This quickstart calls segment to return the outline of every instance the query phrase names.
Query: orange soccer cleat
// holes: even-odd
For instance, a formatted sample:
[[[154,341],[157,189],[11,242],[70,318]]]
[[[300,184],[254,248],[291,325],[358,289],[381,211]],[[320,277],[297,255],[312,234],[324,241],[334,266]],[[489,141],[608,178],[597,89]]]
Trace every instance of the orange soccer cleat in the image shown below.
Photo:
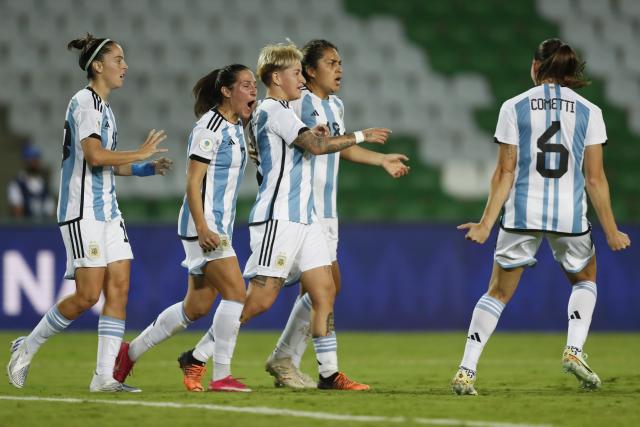
[[[204,388],[200,382],[206,371],[206,367],[205,363],[199,361],[193,357],[192,353],[193,349],[183,353],[182,353],[178,359],[179,366],[183,373],[183,383],[188,391],[196,392],[200,392],[204,391]]]
[[[342,372],[338,372],[324,379],[321,375],[318,384],[318,389],[333,390],[339,390],[360,391],[369,390],[370,386],[365,384],[359,383],[350,379]]]

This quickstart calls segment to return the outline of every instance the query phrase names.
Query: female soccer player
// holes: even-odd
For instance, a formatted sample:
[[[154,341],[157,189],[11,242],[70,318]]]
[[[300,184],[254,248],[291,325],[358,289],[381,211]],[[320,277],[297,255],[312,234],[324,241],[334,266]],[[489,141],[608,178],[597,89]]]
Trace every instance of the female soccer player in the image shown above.
[[[453,391],[458,394],[475,395],[476,368],[481,352],[494,330],[503,309],[516,290],[525,266],[536,264],[535,254],[544,237],[549,242],[555,259],[560,263],[572,287],[568,305],[568,336],[562,359],[563,368],[577,377],[583,388],[599,389],[601,381],[588,365],[582,352],[587,336],[597,296],[595,251],[586,215],[587,207],[585,187],[612,250],[617,251],[630,247],[630,237],[618,230],[611,208],[608,183],[603,168],[602,147],[608,141],[601,109],[572,90],[589,84],[582,73],[584,65],[570,46],[557,39],[549,39],[538,45],[531,67],[531,76],[535,87],[505,102],[500,111],[494,140],[500,144],[497,167],[491,182],[491,190],[483,216],[479,223],[464,223],[457,228],[467,230],[466,239],[481,244],[486,241],[501,209],[504,207],[495,251],[493,271],[487,293],[481,297],[474,309],[462,362],[452,382]]]
[[[230,365],[236,342],[246,291],[236,255],[231,243],[234,223],[237,194],[243,177],[247,159],[247,153],[242,123],[250,117],[257,95],[256,83],[253,73],[244,65],[234,64],[213,71],[199,80],[193,90],[196,100],[194,110],[198,119],[190,136],[188,146],[188,164],[186,193],[178,220],[178,234],[182,240],[186,256],[182,264],[189,272],[187,293],[184,299],[163,311],[131,344],[123,343],[113,377],[122,382],[141,355],[157,344],[172,336],[209,312],[219,291],[222,299],[214,315],[213,324],[208,333],[215,343],[213,379],[207,388],[212,391],[231,391],[250,392],[251,390],[231,376]],[[189,391],[204,391],[201,380],[206,369],[205,363],[210,355],[205,356],[196,351],[185,353],[178,359],[184,374],[184,384]]]
[[[116,42],[107,38],[96,38],[87,33],[86,37],[69,42],[68,47],[80,50],[79,65],[87,74],[89,85],[76,93],[70,101],[65,117],[63,156],[57,217],[67,255],[66,279],[75,279],[77,291],[52,307],[27,337],[20,337],[12,342],[10,361],[7,368],[10,383],[19,388],[24,386],[31,360],[42,344],[51,336],[67,328],[70,323],[95,304],[103,290],[105,298],[104,308],[99,320],[97,366],[90,385],[90,391],[141,391],[114,380],[112,374],[124,332],[132,253],[125,227],[116,199],[114,175],[129,176],[147,176],[166,173],[172,162],[166,158],[135,164],[167,149],[157,147],[166,137],[163,131],[151,130],[143,144],[136,151],[115,151],[117,144],[117,127],[112,109],[107,101],[112,90],[122,87],[127,68],[122,47]]]
[[[265,311],[272,305],[289,274],[298,272],[303,289],[310,294],[313,309],[311,332],[319,366],[320,380],[317,387],[323,389],[365,390],[370,387],[351,380],[337,369],[337,343],[333,326],[333,306],[335,295],[335,287],[331,273],[331,262],[326,241],[313,209],[313,159],[315,155],[337,152],[361,142],[385,143],[388,137],[389,129],[373,128],[347,135],[327,136],[329,131],[326,125],[319,125],[310,130],[296,115],[288,103],[299,98],[304,81],[301,63],[302,55],[296,46],[279,44],[264,47],[259,56],[257,74],[267,88],[267,96],[254,111],[251,126],[257,145],[259,166],[258,171],[262,179],[257,197],[249,218],[251,255],[245,267],[244,275],[250,282],[246,302],[240,319],[243,324],[253,317]],[[212,343],[203,338],[195,350],[206,354]]]
[[[300,98],[290,103],[291,107],[302,121],[310,128],[320,124],[327,124],[332,135],[343,135],[345,131],[343,102],[335,95],[340,89],[342,77],[342,61],[336,46],[325,40],[312,40],[303,47],[302,70],[306,83]],[[336,200],[339,162],[341,158],[357,163],[381,166],[394,178],[406,175],[410,168],[402,163],[409,159],[401,154],[382,154],[357,146],[352,146],[339,152],[317,156],[312,160],[314,169],[313,188],[314,209],[328,244],[334,284],[336,288],[336,295],[341,289],[341,276],[337,256],[338,234],[338,224]],[[266,370],[275,377],[276,386],[284,385],[295,388],[306,387],[316,387],[316,382],[299,370],[300,362],[306,348],[311,314],[311,302],[307,293],[303,293],[296,301],[286,326],[272,354],[267,361]]]

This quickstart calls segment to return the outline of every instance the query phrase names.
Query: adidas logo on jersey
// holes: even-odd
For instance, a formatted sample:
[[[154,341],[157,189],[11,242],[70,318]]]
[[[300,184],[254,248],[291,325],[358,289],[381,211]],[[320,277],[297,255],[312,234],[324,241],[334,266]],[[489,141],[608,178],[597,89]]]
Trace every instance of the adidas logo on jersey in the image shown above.
[[[109,128],[110,126],[109,127],[109,122],[105,120],[104,125],[105,128]]]
[[[469,336],[468,335],[468,339],[475,341],[478,341],[476,342],[481,343],[481,340],[479,335],[476,331],[475,333]]]
[[[232,139],[229,140],[229,145],[234,145],[237,143]]]
[[[319,116],[319,114],[315,109],[311,115],[312,116]]]

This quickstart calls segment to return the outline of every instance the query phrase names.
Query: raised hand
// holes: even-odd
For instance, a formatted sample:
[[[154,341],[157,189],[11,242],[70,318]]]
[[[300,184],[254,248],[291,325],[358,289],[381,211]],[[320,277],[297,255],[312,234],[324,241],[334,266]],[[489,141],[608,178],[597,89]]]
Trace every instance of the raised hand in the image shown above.
[[[172,169],[173,163],[174,162],[170,159],[165,157],[160,157],[152,162],[154,166],[156,175],[162,175],[164,176],[168,171]]]
[[[381,165],[385,170],[388,174],[394,178],[398,178],[406,175],[410,172],[410,167],[402,163],[409,160],[409,158],[402,154],[385,154]]]
[[[489,236],[491,230],[483,224],[479,223],[467,223],[457,226],[457,230],[468,230],[467,234],[465,235],[465,239],[472,241],[479,244],[483,244]]]
[[[145,142],[139,147],[138,151],[142,156],[140,160],[146,159],[157,153],[166,152],[169,150],[166,148],[158,148],[159,144],[166,139],[166,135],[164,130],[160,130],[152,129],[147,136]]]
[[[389,135],[392,131],[387,128],[370,128],[362,131],[365,137],[365,141],[371,143],[384,144],[387,140]]]

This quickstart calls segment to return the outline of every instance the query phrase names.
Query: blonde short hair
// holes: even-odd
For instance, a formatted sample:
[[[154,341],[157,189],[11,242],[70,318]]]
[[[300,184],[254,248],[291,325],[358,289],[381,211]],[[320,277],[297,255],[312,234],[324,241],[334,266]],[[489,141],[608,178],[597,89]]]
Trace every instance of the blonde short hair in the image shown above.
[[[257,70],[257,76],[267,87],[271,84],[273,72],[280,71],[288,68],[294,66],[297,62],[301,62],[303,55],[294,43],[286,44],[281,43],[277,44],[271,44],[264,47],[261,51],[258,59]]]

